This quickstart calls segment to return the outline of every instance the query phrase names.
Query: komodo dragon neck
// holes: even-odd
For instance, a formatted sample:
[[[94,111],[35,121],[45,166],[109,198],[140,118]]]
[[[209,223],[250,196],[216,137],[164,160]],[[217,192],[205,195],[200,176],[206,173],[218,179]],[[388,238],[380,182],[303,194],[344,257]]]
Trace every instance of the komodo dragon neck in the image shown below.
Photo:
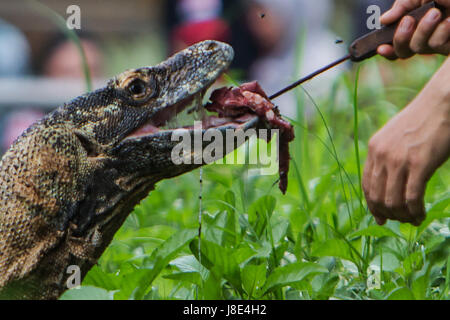
[[[68,266],[75,265],[80,267],[82,279],[108,246],[116,232],[137,203],[148,194],[156,182],[193,170],[201,165],[175,165],[171,159],[171,151],[176,143],[171,140],[172,130],[161,130],[157,129],[205,92],[229,65],[233,57],[233,51],[228,45],[213,41],[205,41],[188,48],[156,66],[126,71],[110,81],[106,87],[77,98],[61,107],[30,127],[19,137],[5,154],[0,163],[0,299],[57,299],[67,288]],[[239,127],[255,126],[250,121]]]

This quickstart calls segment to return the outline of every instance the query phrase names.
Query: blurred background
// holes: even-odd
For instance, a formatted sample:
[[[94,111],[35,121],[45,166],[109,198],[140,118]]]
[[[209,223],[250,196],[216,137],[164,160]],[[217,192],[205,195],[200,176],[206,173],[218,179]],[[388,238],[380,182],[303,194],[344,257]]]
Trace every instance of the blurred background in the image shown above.
[[[81,42],[93,82],[92,89],[103,86],[107,79],[127,69],[156,64],[175,52],[201,40],[212,39],[231,43],[237,53],[229,74],[237,81],[258,80],[268,93],[272,93],[300,77],[342,56],[355,36],[366,32],[367,7],[372,4],[380,5],[384,10],[390,7],[392,0],[339,1],[277,0],[135,0],[125,1],[117,0],[99,1],[79,0],[75,3],[71,0],[55,0],[31,1],[0,1],[0,146],[3,153],[18,135],[33,122],[61,104],[87,91],[81,56],[74,42],[70,40],[64,27],[55,23],[54,16],[55,11],[64,19],[71,17],[66,8],[74,4],[80,8],[81,30],[75,30]],[[326,81],[332,82],[341,71],[337,68],[310,82],[305,87],[320,95],[327,90]],[[292,92],[279,98],[276,102],[282,106],[285,115],[296,117],[296,98]]]

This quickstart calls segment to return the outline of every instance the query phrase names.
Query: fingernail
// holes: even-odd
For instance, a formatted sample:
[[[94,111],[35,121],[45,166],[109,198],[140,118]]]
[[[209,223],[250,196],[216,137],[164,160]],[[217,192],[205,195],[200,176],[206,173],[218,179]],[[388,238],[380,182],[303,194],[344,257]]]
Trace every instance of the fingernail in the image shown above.
[[[413,24],[410,18],[409,17],[405,17],[401,22],[400,26],[400,30],[403,32],[407,32],[411,29]]]
[[[427,22],[434,22],[439,18],[441,14],[439,10],[435,9],[431,9],[429,13],[427,14],[426,18],[425,18]]]

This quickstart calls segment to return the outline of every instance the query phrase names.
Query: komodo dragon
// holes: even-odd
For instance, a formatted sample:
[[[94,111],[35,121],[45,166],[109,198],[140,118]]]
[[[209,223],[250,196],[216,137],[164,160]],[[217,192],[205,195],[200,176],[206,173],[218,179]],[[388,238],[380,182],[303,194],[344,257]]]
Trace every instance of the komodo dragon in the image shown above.
[[[67,268],[71,265],[79,265],[82,279],[97,261],[135,205],[153,189],[156,182],[188,172],[201,166],[197,164],[175,165],[171,160],[171,150],[178,142],[171,139],[172,130],[166,130],[161,127],[195,99],[199,99],[229,65],[234,55],[232,48],[225,44],[213,41],[206,41],[189,47],[156,66],[126,71],[108,82],[106,87],[79,97],[52,112],[26,130],[13,144],[3,157],[0,164],[0,299],[56,299],[66,290]],[[261,122],[255,115],[244,121],[223,123],[217,129],[258,127]],[[193,136],[193,128],[188,130]]]

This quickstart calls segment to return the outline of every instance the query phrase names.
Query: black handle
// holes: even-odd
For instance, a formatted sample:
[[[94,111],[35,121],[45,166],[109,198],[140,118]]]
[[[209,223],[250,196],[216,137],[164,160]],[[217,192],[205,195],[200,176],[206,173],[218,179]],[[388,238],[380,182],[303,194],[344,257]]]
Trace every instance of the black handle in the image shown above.
[[[349,48],[349,52],[351,56],[351,60],[356,62],[361,61],[376,55],[378,46],[385,44],[392,44],[395,32],[400,22],[399,20],[398,22],[387,26],[385,26],[378,30],[373,31],[359,38],[352,43]],[[413,17],[418,21],[423,18],[430,9],[435,8],[442,9],[433,1],[432,1],[406,14]]]

